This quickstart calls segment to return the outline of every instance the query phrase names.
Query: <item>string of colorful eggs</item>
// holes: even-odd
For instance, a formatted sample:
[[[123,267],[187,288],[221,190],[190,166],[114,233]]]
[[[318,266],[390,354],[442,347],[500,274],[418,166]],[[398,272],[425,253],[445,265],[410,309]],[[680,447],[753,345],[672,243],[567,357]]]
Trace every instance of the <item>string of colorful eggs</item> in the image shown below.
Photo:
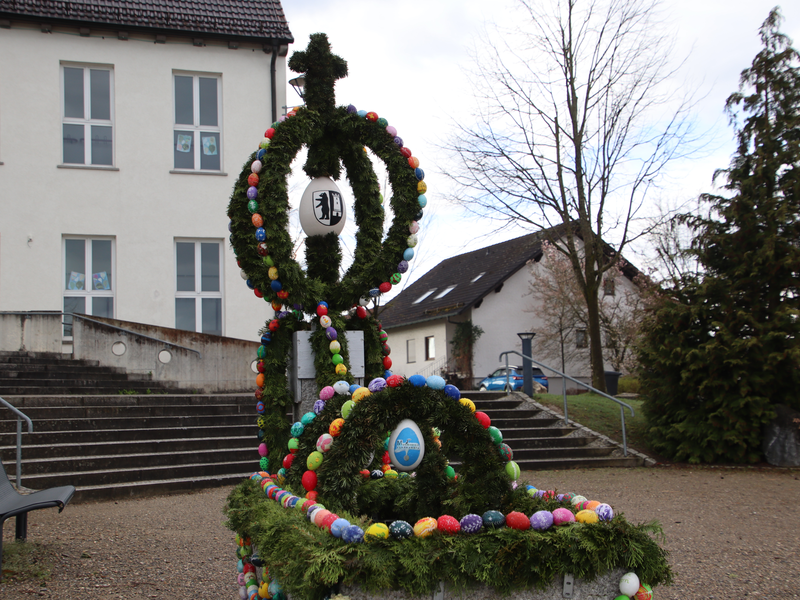
[[[235,540],[237,546],[236,553],[238,560],[236,582],[238,586],[240,600],[260,600],[264,598],[275,600],[284,600],[286,596],[280,583],[273,577],[268,568],[258,556],[250,538],[245,538],[237,534]],[[257,567],[261,567],[260,572]]]

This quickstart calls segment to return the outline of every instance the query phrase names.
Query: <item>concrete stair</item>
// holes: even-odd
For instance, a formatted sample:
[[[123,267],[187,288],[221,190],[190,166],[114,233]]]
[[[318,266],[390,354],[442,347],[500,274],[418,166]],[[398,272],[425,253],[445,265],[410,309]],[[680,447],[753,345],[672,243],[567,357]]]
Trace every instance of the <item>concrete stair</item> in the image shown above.
[[[518,463],[522,470],[543,470],[582,467],[631,467],[644,466],[644,458],[629,451],[628,456],[622,456],[618,447],[606,442],[601,437],[588,435],[585,428],[580,428],[572,424],[566,427],[561,419],[544,410],[533,408],[522,393],[507,394],[501,391],[464,391],[461,396],[470,398],[476,404],[476,410],[483,411],[490,417],[492,424],[502,432],[504,442],[513,450],[513,460]],[[457,457],[450,457],[455,466],[458,462]]]
[[[39,489],[69,484],[77,486],[73,502],[180,492],[214,486],[235,484],[258,468],[255,400],[252,393],[204,395],[175,392],[176,387],[153,382],[148,376],[137,376],[90,362],[75,360],[60,354],[0,352],[0,396],[32,419],[35,431],[29,434],[23,425],[21,473],[23,488]],[[0,405],[0,456],[12,482],[16,475],[16,417]]]

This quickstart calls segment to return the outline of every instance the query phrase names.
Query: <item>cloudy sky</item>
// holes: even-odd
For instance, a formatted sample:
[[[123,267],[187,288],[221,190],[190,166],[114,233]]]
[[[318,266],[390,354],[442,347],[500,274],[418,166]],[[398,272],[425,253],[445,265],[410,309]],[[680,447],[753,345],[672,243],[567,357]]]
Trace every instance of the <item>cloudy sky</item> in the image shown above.
[[[348,61],[349,76],[336,84],[337,103],[375,111],[395,126],[426,172],[429,203],[422,225],[420,246],[412,265],[411,282],[445,258],[520,235],[526,231],[510,230],[493,234],[485,224],[468,218],[460,208],[445,202],[448,181],[441,173],[448,170],[448,158],[438,147],[452,133],[455,122],[468,123],[475,106],[469,72],[471,49],[481,50],[481,34],[494,23],[503,25],[515,20],[516,0],[393,0],[281,0],[295,41],[289,52],[306,48],[311,33],[326,32],[334,52]],[[671,200],[686,200],[710,189],[713,170],[727,165],[733,149],[732,132],[722,111],[726,97],[737,88],[740,71],[748,66],[760,48],[758,28],[775,4],[765,0],[664,0],[661,12],[666,32],[674,34],[676,63],[685,58],[674,85],[695,94],[694,117],[697,131],[705,132],[703,153],[686,162],[673,165]],[[780,6],[785,19],[782,30],[800,45],[800,3],[794,2]],[[300,102],[293,90],[287,91],[287,103]],[[298,180],[299,195],[306,183]]]

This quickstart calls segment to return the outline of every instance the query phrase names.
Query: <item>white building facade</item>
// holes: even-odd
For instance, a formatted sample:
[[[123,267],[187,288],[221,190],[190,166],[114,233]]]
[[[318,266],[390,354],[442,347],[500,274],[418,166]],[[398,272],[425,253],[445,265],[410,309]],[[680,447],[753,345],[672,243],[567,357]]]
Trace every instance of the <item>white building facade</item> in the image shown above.
[[[243,165],[285,105],[286,56],[291,37],[278,1],[210,3],[222,16],[247,4],[269,6],[272,32],[254,33],[231,25],[195,26],[134,23],[136,17],[88,21],[88,12],[76,20],[16,14],[10,1],[0,0],[0,312],[43,310],[73,312],[252,340],[272,309],[244,285],[228,241],[227,203]]]

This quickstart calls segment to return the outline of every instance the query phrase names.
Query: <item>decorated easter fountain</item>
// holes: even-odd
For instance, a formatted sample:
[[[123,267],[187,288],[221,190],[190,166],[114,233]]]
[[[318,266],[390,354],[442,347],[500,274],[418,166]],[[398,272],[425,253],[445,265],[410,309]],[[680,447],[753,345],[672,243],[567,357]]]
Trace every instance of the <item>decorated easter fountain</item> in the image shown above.
[[[305,75],[305,104],[269,127],[238,179],[228,208],[232,242],[243,277],[255,295],[271,303],[275,313],[262,332],[255,397],[260,469],[231,493],[226,510],[229,527],[236,532],[239,596],[247,600],[262,598],[322,599],[342,592],[352,597],[408,597],[440,593],[487,597],[526,589],[529,597],[549,598],[548,589],[566,593],[565,581],[614,580],[598,597],[639,598],[650,586],[670,582],[671,572],[664,552],[654,540],[658,525],[633,525],[606,504],[519,483],[520,470],[500,430],[455,387],[438,377],[392,375],[388,337],[367,307],[401,281],[414,254],[419,226],[427,202],[424,171],[394,127],[374,112],[335,106],[334,81],[347,75],[346,61],[332,54],[325,34],[314,34],[307,49],[290,57],[289,68]],[[285,419],[293,404],[286,373],[294,331],[310,330],[319,394],[313,408],[292,425]],[[306,270],[293,259],[294,246],[288,231],[287,179],[294,159],[303,146],[308,149],[304,172],[312,179],[298,208],[306,235]],[[342,165],[353,192],[357,243],[351,267],[340,277],[341,254],[338,237],[348,215],[336,182],[342,176]],[[363,331],[365,366],[364,385],[356,383],[348,368],[350,355],[345,331]],[[385,164],[391,186],[391,223],[385,236],[383,199],[367,148]],[[458,455],[458,473],[448,462]]]

